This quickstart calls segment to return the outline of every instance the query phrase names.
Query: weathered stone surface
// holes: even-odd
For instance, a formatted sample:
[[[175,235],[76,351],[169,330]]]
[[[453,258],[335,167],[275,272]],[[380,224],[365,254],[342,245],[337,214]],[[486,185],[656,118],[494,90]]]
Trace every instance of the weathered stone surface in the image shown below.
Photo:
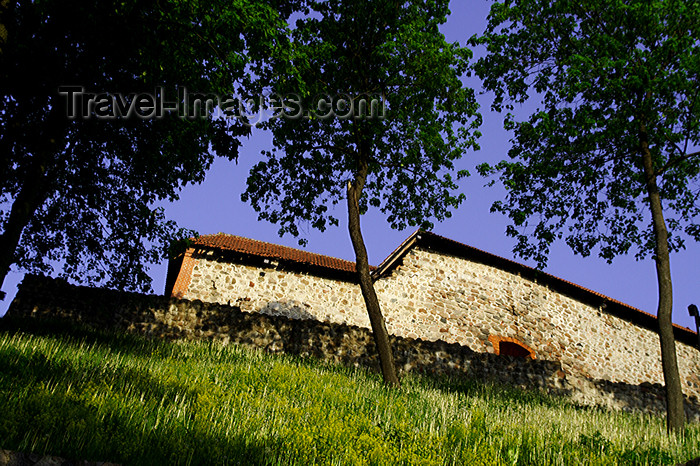
[[[566,374],[622,385],[663,384],[659,339],[655,332],[607,313],[603,310],[551,290],[543,285],[498,268],[415,247],[404,257],[401,265],[375,283],[389,332],[396,336],[457,343],[480,353],[495,353],[490,336],[511,338],[534,350],[534,358],[560,362]],[[190,299],[235,304],[245,311],[346,324],[370,328],[359,287],[354,284],[300,273],[291,273],[271,267],[262,274],[260,267],[229,262],[214,252],[193,256],[195,273],[184,297]],[[689,397],[700,398],[700,350],[677,341],[678,361],[684,392]]]
[[[27,275],[8,313],[8,317],[31,317],[47,321],[60,320],[131,332],[158,338],[195,340],[212,339],[273,352],[282,352],[303,357],[313,357],[349,366],[366,366],[378,370],[378,360],[370,330],[360,326],[247,312],[236,306],[184,300],[68,285],[63,281]],[[604,406],[616,409],[633,410],[659,414],[665,410],[664,392],[661,383],[647,379],[636,383],[620,379],[614,380],[587,374],[585,366],[572,359],[557,360],[548,358],[540,351],[534,360],[493,354],[489,340],[482,341],[481,333],[472,333],[482,346],[479,352],[456,341],[448,341],[392,336],[392,344],[398,368],[402,371],[412,371],[428,374],[454,376],[466,375],[484,381],[540,390],[567,397],[582,404]],[[687,411],[691,419],[700,420],[700,408],[696,394],[687,398]],[[553,336],[543,337],[552,350],[565,354]],[[454,331],[457,324],[437,321],[439,325]],[[689,386],[686,378],[687,393],[698,388]],[[419,305],[426,309],[431,306],[425,301]],[[513,330],[518,334],[521,324]]]

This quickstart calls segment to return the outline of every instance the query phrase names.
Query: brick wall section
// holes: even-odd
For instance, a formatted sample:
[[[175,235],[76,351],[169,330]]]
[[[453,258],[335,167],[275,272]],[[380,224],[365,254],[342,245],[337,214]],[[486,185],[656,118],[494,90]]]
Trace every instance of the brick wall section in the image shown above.
[[[303,357],[315,357],[329,362],[355,366],[366,366],[378,371],[378,361],[371,333],[368,329],[356,326],[243,312],[239,307],[141,294],[74,286],[63,281],[27,275],[7,313],[9,319],[35,319],[55,330],[57,321],[72,325],[76,322],[102,330],[108,329],[130,332],[157,338],[197,340],[217,340],[227,344],[232,343],[269,352],[282,352]],[[659,414],[664,414],[665,407],[663,387],[659,384],[645,383],[638,385],[594,379],[566,373],[558,361],[500,356],[486,352],[478,352],[460,344],[391,336],[391,342],[399,372],[414,371],[421,373],[452,376],[466,376],[487,382],[543,391],[568,398],[582,404]],[[700,420],[700,406],[697,399],[686,397],[686,413],[696,422]]]
[[[172,291],[172,296],[178,298],[184,297],[187,291],[191,281],[195,261],[192,257],[193,253],[193,248],[188,248],[185,253]]]
[[[630,385],[663,384],[658,335],[654,332],[552,290],[543,285],[498,268],[452,256],[416,248],[410,250],[400,265],[375,283],[389,332],[396,336],[459,344],[481,353],[497,354],[492,342],[502,340],[521,343],[539,360],[559,361],[567,375]],[[266,268],[225,262],[214,250],[195,257],[192,279],[185,298],[237,305],[244,311],[370,327],[358,285],[296,272],[292,273],[272,267]],[[679,367],[684,393],[700,399],[700,350],[677,341]]]
[[[531,359],[535,359],[535,355],[534,350],[525,344],[520,340],[516,338],[510,337],[506,337],[494,335],[489,335],[488,340],[492,345],[494,350],[493,353],[497,355],[502,354],[502,350],[501,343],[513,343],[518,345],[523,351],[527,353],[527,357]],[[504,354],[508,354],[507,352]]]

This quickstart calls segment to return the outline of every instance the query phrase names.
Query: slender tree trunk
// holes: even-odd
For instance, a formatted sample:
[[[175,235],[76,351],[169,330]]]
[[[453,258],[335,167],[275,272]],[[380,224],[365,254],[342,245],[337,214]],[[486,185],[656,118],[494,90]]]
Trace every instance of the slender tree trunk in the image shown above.
[[[36,160],[29,169],[22,187],[13,204],[3,232],[0,236],[0,290],[12,265],[15,261],[15,253],[20,241],[23,230],[32,219],[36,211],[46,198],[44,187],[45,167]],[[0,298],[4,298],[6,292],[0,292]]]
[[[53,99],[50,103],[48,112],[45,120],[37,126],[37,135],[35,141],[29,141],[27,148],[32,155],[27,165],[19,192],[13,201],[9,216],[4,226],[4,230],[0,236],[0,290],[11,267],[16,261],[15,255],[24,229],[33,218],[37,210],[44,202],[48,196],[48,184],[47,179],[49,170],[56,162],[55,155],[63,149],[67,124],[65,105],[61,99]],[[0,299],[4,299],[5,293],[0,291]]]
[[[383,378],[386,384],[395,386],[399,384],[393,356],[385,323],[371,277],[367,253],[360,226],[360,214],[359,201],[364,185],[368,171],[367,158],[360,155],[359,167],[354,180],[347,185],[348,216],[349,231],[356,258],[356,270],[358,274],[361,289],[368,313],[380,361]]]
[[[655,241],[655,257],[659,294],[659,299],[657,312],[663,371],[666,390],[667,420],[667,428],[669,432],[681,430],[686,422],[683,396],[678,368],[675,341],[672,323],[672,313],[673,301],[668,238],[656,176],[649,147],[646,126],[643,122],[640,126],[640,145],[649,202],[652,218]]]

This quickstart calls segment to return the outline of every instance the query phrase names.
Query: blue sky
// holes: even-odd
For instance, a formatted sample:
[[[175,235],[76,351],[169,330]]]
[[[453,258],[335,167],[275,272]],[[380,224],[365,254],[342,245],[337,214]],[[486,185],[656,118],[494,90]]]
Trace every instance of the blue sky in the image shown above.
[[[184,227],[191,228],[203,234],[222,232],[297,247],[297,239],[290,237],[279,238],[276,225],[258,221],[251,207],[240,201],[248,172],[260,156],[260,151],[271,148],[271,136],[255,129],[253,135],[243,142],[238,163],[219,160],[215,162],[202,185],[186,187],[178,202],[166,206],[167,215]],[[459,183],[467,198],[450,219],[435,226],[435,233],[507,258],[526,263],[512,254],[514,240],[505,236],[506,217],[488,212],[492,203],[503,197],[502,189],[484,187],[486,180],[476,174],[474,167],[483,162],[493,163],[505,158],[509,147],[509,134],[502,129],[502,116],[490,112],[490,95],[480,95],[479,99],[484,120],[480,142],[481,150],[465,154],[458,167],[468,169],[473,175]],[[554,246],[545,271],[656,315],[657,293],[655,268],[652,259],[637,262],[632,255],[619,257],[611,264],[594,257],[584,258],[574,255],[563,242]],[[674,288],[674,322],[695,329],[694,321],[688,316],[687,307],[690,303],[700,304],[700,270],[697,259],[700,254],[700,245],[688,242],[686,250],[672,255],[671,259]],[[452,14],[442,29],[449,41],[464,44],[470,35],[483,31],[490,2],[482,0],[451,0]],[[370,211],[361,221],[371,263],[377,265],[412,232],[396,231],[390,228],[385,218],[376,212]],[[354,256],[347,231],[345,205],[339,203],[336,214],[341,220],[341,226],[322,233],[309,228],[301,230],[308,240],[307,250],[354,261]],[[167,265],[163,264],[151,268],[155,293],[163,293]],[[12,295],[23,274],[12,272],[6,280],[4,288]],[[4,312],[10,300],[0,303],[0,315]],[[478,90],[478,81],[468,82]]]

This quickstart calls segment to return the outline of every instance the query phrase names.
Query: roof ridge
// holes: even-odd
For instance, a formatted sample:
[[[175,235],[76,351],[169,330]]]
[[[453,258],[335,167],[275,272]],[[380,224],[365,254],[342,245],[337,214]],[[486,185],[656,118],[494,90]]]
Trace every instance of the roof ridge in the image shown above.
[[[198,238],[220,236],[224,236],[230,238],[244,239],[245,240],[277,247],[286,248],[296,250],[307,253],[314,254],[319,254],[317,253],[313,253],[305,250],[284,245],[256,239],[222,232],[217,232],[219,233],[200,235]],[[331,255],[326,257],[332,257]],[[196,240],[197,238],[193,238]]]
[[[229,250],[247,254],[295,262],[337,271],[350,272],[355,272],[355,262],[332,256],[302,249],[241,236],[220,232],[219,233],[202,235],[194,239],[194,246],[201,246],[224,250]],[[371,271],[377,267],[370,266]]]

